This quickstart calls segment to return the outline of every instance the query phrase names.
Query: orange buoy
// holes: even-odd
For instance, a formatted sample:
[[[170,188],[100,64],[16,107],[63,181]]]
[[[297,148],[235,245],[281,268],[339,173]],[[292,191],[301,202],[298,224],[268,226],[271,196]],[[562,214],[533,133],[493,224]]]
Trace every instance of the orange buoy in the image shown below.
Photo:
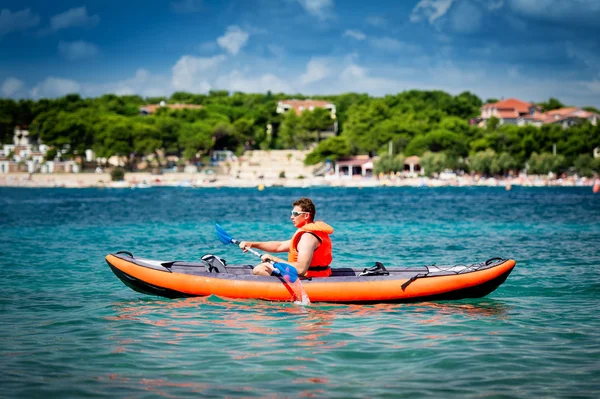
[[[593,193],[598,193],[600,190],[600,184],[598,183],[596,183],[593,187]]]

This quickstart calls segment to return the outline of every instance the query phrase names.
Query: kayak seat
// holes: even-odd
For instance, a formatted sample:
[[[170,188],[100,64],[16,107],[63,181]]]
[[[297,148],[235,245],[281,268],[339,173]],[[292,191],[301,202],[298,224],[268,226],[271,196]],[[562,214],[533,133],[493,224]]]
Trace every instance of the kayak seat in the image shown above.
[[[341,267],[333,267],[332,269],[331,267],[332,274],[328,277],[339,277],[356,276],[357,274],[355,270],[353,268],[347,267],[339,268]]]
[[[212,254],[205,254],[201,259],[204,265],[207,272],[212,273],[227,273],[226,262],[224,259]]]

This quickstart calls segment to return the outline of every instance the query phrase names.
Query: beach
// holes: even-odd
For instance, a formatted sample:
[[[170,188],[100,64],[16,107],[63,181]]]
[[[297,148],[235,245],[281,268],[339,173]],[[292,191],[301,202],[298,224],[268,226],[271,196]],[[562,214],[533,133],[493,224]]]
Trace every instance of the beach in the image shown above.
[[[237,178],[231,175],[223,174],[208,175],[203,173],[166,173],[158,175],[144,172],[125,173],[124,181],[111,181],[110,173],[66,173],[44,174],[12,173],[0,175],[0,187],[18,187],[41,188],[57,187],[70,188],[131,188],[168,187],[308,187],[320,186],[341,187],[368,187],[391,186],[422,187],[440,187],[449,186],[462,187],[477,186],[509,188],[513,186],[538,187],[547,187],[562,186],[569,187],[594,186],[594,179],[584,177],[580,178],[570,177],[563,179],[558,179],[534,175],[504,178],[488,178],[468,175],[445,178],[386,176],[378,177],[337,177],[333,175],[316,177],[296,178]]]

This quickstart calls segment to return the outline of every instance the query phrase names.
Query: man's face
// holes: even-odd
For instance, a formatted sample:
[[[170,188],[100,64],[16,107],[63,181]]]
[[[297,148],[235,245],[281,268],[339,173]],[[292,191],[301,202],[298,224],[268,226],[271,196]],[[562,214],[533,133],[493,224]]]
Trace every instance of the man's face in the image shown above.
[[[309,213],[302,210],[303,209],[299,206],[295,206],[292,210],[292,212],[290,217],[295,227],[299,228],[300,227],[307,223],[310,217]]]

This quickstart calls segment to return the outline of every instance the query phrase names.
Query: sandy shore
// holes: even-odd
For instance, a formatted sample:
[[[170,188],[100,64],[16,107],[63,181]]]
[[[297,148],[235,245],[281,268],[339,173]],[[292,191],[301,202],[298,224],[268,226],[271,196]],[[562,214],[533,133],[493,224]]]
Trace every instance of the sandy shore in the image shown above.
[[[112,182],[109,173],[48,174],[13,173],[0,175],[0,186],[11,187],[29,187],[33,188],[48,187],[82,188],[91,187],[122,188],[144,188],[161,186],[188,187],[269,187],[277,186],[290,187],[330,186],[335,187],[366,187],[389,186],[428,187],[453,186],[489,186],[494,187],[531,186],[541,187],[548,186],[594,186],[594,180],[587,178],[576,179],[572,177],[565,179],[551,179],[545,176],[523,176],[515,178],[498,179],[494,178],[481,178],[477,176],[460,176],[448,179],[438,179],[422,177],[412,178],[385,177],[381,178],[337,178],[333,176],[298,179],[281,178],[275,179],[237,179],[233,176],[207,175],[199,173],[173,173],[158,175],[153,175],[149,173],[127,173],[123,182]]]

